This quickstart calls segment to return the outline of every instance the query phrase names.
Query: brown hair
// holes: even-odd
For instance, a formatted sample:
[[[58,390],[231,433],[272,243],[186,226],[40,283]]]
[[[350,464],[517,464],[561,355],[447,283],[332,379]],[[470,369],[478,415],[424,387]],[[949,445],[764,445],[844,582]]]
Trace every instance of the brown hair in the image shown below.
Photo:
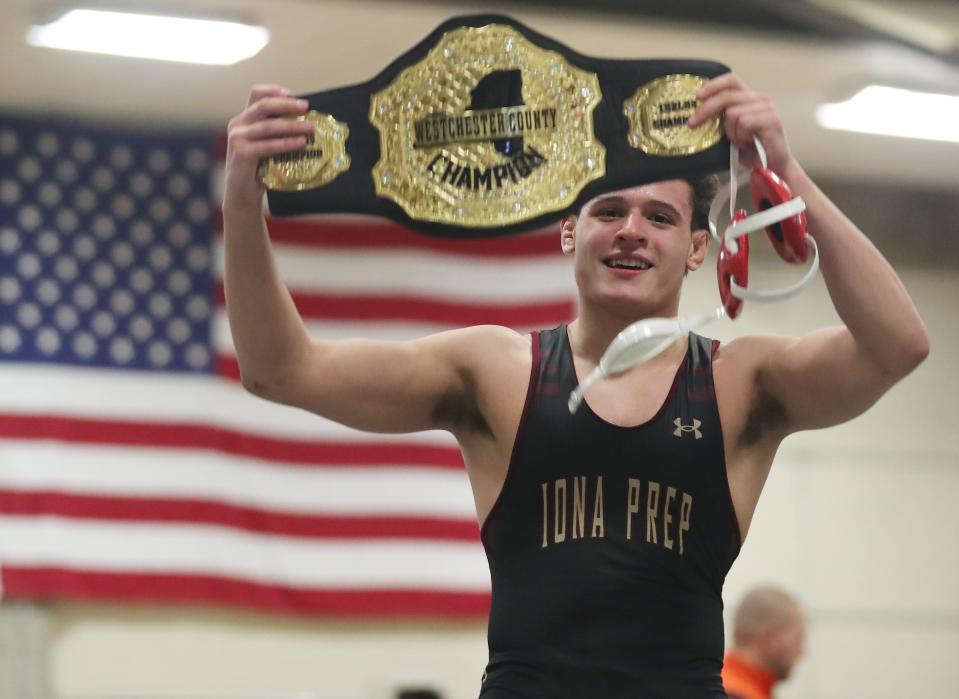
[[[686,180],[690,187],[692,212],[691,217],[691,230],[708,229],[708,215],[711,204],[719,188],[719,177],[715,174],[712,174]]]
[[[690,178],[683,180],[690,186],[690,199],[691,209],[690,230],[694,231],[702,229],[708,230],[708,216],[710,207],[719,189],[720,183],[719,175],[710,174],[694,178]],[[582,212],[583,204],[578,212],[565,214],[563,220],[572,216],[578,217]]]

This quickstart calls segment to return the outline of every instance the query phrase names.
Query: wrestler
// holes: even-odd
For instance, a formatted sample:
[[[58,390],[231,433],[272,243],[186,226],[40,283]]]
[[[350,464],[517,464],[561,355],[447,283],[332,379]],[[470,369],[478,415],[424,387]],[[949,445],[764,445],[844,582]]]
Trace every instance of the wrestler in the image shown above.
[[[925,327],[895,272],[870,242],[812,182],[788,148],[782,123],[771,101],[726,73],[703,86],[691,126],[723,114],[725,133],[748,165],[757,165],[753,135],[764,143],[770,165],[806,203],[809,226],[821,253],[821,271],[841,323],[800,337],[749,336],[723,346],[693,333],[629,372],[596,384],[575,416],[565,406],[570,391],[594,366],[618,332],[640,318],[676,316],[684,277],[704,264],[708,245],[705,216],[711,193],[683,179],[654,183],[597,196],[560,223],[561,247],[573,259],[580,311],[570,324],[524,336],[502,327],[468,327],[406,342],[309,338],[272,261],[257,170],[261,158],[305,146],[309,124],[270,116],[301,114],[308,106],[278,86],[254,86],[247,107],[229,125],[224,215],[228,311],[244,387],[265,399],[303,408],[352,427],[376,432],[451,431],[462,449],[491,570],[490,657],[480,696],[546,698],[722,697],[722,584],[746,534],[779,443],[792,432],[836,425],[859,415],[923,360],[929,350]]]

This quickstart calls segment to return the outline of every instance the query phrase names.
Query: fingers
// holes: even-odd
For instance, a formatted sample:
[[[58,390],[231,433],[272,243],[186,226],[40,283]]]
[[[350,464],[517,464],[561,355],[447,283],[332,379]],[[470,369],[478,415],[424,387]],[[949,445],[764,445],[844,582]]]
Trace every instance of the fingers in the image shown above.
[[[731,74],[725,74],[707,83],[698,94],[700,103],[693,115],[687,122],[692,129],[715,117],[722,117],[727,137],[736,144],[742,146],[750,143],[753,135],[768,134],[782,130],[782,124],[774,105],[769,97],[750,90],[737,78]]]
[[[286,136],[258,141],[246,141],[234,148],[234,153],[238,156],[257,161],[278,154],[304,149],[307,144],[307,136]]]
[[[727,136],[732,143],[740,148],[749,148],[752,144],[753,135],[757,136],[764,142],[777,133],[782,131],[781,123],[778,114],[772,104],[764,101],[736,105],[727,109],[724,118],[724,128]]]
[[[725,73],[707,82],[697,93],[699,105],[696,111],[689,121],[690,127],[695,127],[708,120],[722,115],[729,108],[735,105],[753,101],[768,100],[766,96],[754,92],[733,73]]]
[[[700,104],[694,114],[689,120],[689,127],[695,127],[708,120],[721,115],[724,110],[737,99],[742,99],[749,93],[748,89],[737,76],[731,73],[726,73],[709,81],[698,91],[697,96]]]
[[[739,90],[744,90],[749,88],[733,73],[729,72],[721,75],[707,82],[699,91],[697,95],[700,101],[704,101],[718,93],[728,89]]]
[[[771,99],[766,95],[753,91],[731,72],[708,81],[697,94],[699,105],[687,125],[694,128],[716,117],[721,117],[725,134],[732,144],[740,150],[745,165],[756,165],[758,160],[754,147],[753,137],[758,137],[764,146],[770,167],[774,169],[786,167],[792,157],[787,144],[782,121]]]
[[[290,150],[299,150],[306,147],[308,136],[314,132],[314,126],[311,122],[280,118],[269,118],[247,124],[243,123],[234,124],[228,132],[228,150],[244,157],[258,159]]]
[[[313,123],[292,118],[303,114],[309,109],[308,101],[296,98],[287,88],[273,84],[257,84],[251,88],[246,107],[242,112],[230,120],[227,131],[227,143],[224,198],[260,206],[263,189],[257,174],[263,159],[287,152],[304,150],[315,128]]]
[[[228,126],[228,149],[246,155],[262,155],[263,149],[273,152],[282,152],[282,148],[299,148],[306,145],[306,137],[314,130],[311,123],[295,119],[274,117],[294,117],[305,113],[309,107],[308,101],[294,97],[286,88],[274,85],[256,85],[251,89],[249,105],[243,112],[232,119]],[[270,143],[258,143],[261,141],[269,141]]]
[[[298,120],[276,118],[278,119],[267,119],[239,127],[243,134],[244,138],[251,140],[260,140],[280,137],[307,136],[315,130],[314,122]]]
[[[264,98],[270,96],[284,96],[288,97],[292,95],[291,91],[284,87],[276,84],[257,84],[252,86],[247,103],[247,107]]]
[[[705,99],[700,98],[700,104],[689,121],[689,126],[694,127],[712,118],[721,116],[732,106],[764,101],[768,101],[767,97],[756,93],[744,88],[731,88],[712,93]]]
[[[275,116],[293,116],[305,113],[309,109],[308,101],[289,96],[264,96],[251,104],[230,122],[230,127],[236,124],[247,124]]]
[[[308,102],[293,96],[289,90],[277,85],[262,84],[252,87],[246,109],[229,122],[227,133],[226,181],[228,189],[241,198],[246,197],[253,199],[261,196],[261,188],[256,178],[256,173],[262,160],[281,153],[304,150],[315,128],[312,122],[290,118],[304,114],[309,108]]]

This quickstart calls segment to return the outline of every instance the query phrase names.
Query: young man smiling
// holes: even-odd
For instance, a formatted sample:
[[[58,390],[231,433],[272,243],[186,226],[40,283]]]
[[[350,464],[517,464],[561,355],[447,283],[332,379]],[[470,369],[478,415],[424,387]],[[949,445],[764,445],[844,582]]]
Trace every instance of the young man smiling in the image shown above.
[[[741,545],[779,443],[791,432],[835,425],[860,414],[925,358],[929,346],[924,326],[896,274],[869,241],[816,187],[792,156],[774,105],[727,73],[704,86],[692,125],[723,114],[725,132],[749,166],[757,165],[752,135],[760,136],[770,164],[806,202],[810,229],[822,253],[821,272],[843,324],[801,337],[743,337],[723,347],[696,335],[678,340],[658,357],[592,388],[581,411],[571,416],[565,402],[573,385],[592,370],[613,338],[634,320],[676,315],[684,276],[702,265],[709,247],[700,197],[696,208],[689,181],[657,182],[597,197],[561,223],[561,249],[573,258],[580,303],[578,317],[566,326],[525,336],[501,327],[468,327],[407,342],[310,339],[272,262],[256,168],[262,157],[304,147],[311,125],[269,116],[302,114],[307,106],[278,86],[254,86],[247,108],[230,122],[224,206],[228,311],[244,385],[259,396],[309,410],[355,428],[389,433],[443,428],[454,434],[463,452],[493,578],[489,661],[482,688],[483,699],[590,697],[722,697],[722,583]]]

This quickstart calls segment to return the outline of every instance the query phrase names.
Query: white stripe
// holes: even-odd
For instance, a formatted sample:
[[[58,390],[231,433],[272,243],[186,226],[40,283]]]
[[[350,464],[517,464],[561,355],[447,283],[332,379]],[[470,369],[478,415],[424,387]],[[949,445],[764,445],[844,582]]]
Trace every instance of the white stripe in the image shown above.
[[[0,561],[8,565],[35,566],[58,566],[106,572],[145,572],[214,575],[251,580],[260,583],[299,587],[327,587],[441,589],[469,592],[487,592],[490,580],[482,548],[478,543],[393,541],[311,540],[252,534],[220,527],[173,524],[109,523],[54,517],[0,517]]]
[[[44,365],[0,363],[0,412],[33,413],[56,416],[75,416],[87,418],[165,422],[209,426],[241,431],[255,435],[310,440],[390,442],[398,441],[429,445],[456,446],[454,437],[443,431],[382,435],[351,429],[302,410],[265,401],[246,392],[239,383],[212,376],[190,375],[161,375],[143,371],[124,371]]]
[[[482,303],[554,301],[576,297],[576,290],[571,261],[559,252],[559,236],[556,237],[557,255],[492,258],[455,255],[431,251],[314,249],[301,246],[275,245],[273,251],[280,276],[294,292],[379,295],[386,294],[425,296],[451,301]],[[222,238],[217,240],[217,274],[223,276]]]
[[[310,337],[325,340],[346,340],[358,338],[399,342],[404,342],[451,330],[450,326],[445,326],[411,322],[355,321],[313,321],[304,323]],[[214,346],[218,353],[235,354],[234,345],[227,314],[224,308],[218,308],[213,317],[213,334]],[[538,327],[531,326],[527,328],[513,328],[520,334],[527,334]]]
[[[368,468],[288,466],[196,450],[117,447],[9,440],[0,442],[0,488],[15,490],[53,490],[70,494],[138,497],[199,499],[303,515],[420,515],[475,520],[475,512],[465,471],[407,467]]]

